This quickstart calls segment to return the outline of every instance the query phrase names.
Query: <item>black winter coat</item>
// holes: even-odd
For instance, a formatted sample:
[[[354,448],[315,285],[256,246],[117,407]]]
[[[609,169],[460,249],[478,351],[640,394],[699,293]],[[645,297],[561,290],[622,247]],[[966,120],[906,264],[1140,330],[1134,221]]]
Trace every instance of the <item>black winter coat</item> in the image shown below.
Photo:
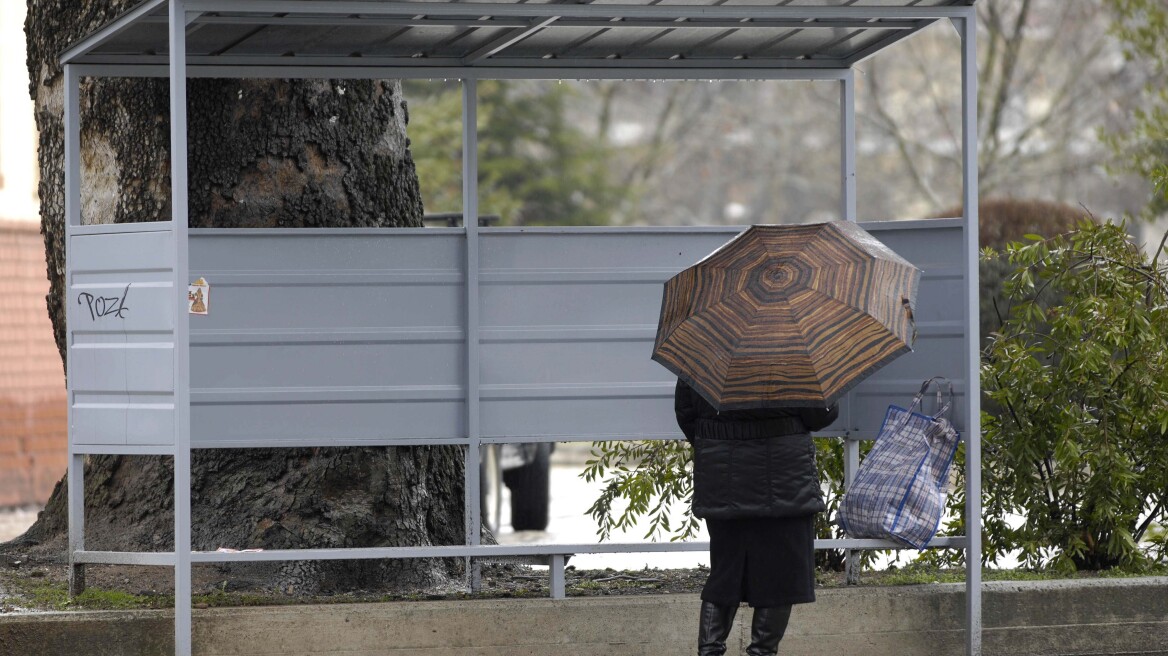
[[[730,519],[768,517],[797,517],[822,512],[825,508],[815,462],[815,446],[809,432],[829,426],[838,416],[838,405],[828,409],[798,408],[769,408],[718,412],[702,397],[679,379],[675,392],[675,410],[679,427],[694,448],[694,493],[692,506],[695,516],[708,519]]]

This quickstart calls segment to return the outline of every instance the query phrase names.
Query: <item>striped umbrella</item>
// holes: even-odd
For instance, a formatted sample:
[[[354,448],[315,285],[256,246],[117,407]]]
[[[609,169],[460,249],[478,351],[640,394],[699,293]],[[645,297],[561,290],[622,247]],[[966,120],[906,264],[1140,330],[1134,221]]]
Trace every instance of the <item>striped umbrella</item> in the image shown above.
[[[652,358],[673,372],[720,410],[779,406],[827,407],[868,375],[910,349],[916,334],[912,313],[921,272],[853,222],[839,221],[815,225],[755,225],[665,283],[659,326]]]

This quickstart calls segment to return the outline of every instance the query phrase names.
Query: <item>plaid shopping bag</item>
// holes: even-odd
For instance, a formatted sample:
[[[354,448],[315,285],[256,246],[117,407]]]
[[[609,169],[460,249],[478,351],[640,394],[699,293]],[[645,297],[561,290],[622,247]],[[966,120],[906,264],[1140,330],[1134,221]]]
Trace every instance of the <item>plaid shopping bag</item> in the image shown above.
[[[937,390],[938,410],[931,416],[917,412],[924,394],[932,384],[945,379],[933,378],[924,382],[907,410],[894,405],[889,407],[874,446],[861,463],[853,481],[843,496],[837,518],[840,526],[848,537],[890,539],[913,548],[924,548],[935,535],[944,511],[949,469],[959,442],[959,435],[946,416],[952,405],[952,384],[948,383],[948,397],[942,401],[940,383]]]

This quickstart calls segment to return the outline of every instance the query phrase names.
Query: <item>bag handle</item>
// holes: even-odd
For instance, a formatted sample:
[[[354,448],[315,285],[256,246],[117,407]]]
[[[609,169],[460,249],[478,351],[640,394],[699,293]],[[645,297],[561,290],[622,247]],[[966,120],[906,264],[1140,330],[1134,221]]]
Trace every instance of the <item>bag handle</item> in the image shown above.
[[[915,411],[920,405],[923,397],[931,385],[937,382],[936,396],[938,408],[933,417],[938,418],[950,412],[952,408],[954,395],[952,382],[944,376],[935,376],[924,381],[909,408],[909,414]],[[942,387],[939,381],[943,381],[947,384],[948,394],[944,399],[942,396]]]
[[[918,331],[912,306],[912,301],[907,297],[902,297],[901,302],[907,319],[911,326],[911,337],[909,345],[910,350],[915,346],[915,342],[918,336]]]

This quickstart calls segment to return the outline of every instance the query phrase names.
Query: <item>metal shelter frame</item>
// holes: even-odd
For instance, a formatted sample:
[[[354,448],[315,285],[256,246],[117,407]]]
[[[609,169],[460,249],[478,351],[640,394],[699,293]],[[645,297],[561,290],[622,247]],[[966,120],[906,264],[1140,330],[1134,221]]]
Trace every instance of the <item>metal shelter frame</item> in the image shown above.
[[[463,220],[466,246],[466,440],[466,545],[458,546],[288,550],[230,553],[192,551],[190,480],[191,425],[190,340],[185,291],[189,278],[186,78],[198,77],[251,78],[450,78],[463,80],[463,217],[478,217],[477,80],[482,79],[637,79],[822,80],[838,82],[841,111],[841,216],[857,221],[854,65],[938,21],[950,20],[961,39],[963,206],[966,402],[966,537],[937,538],[932,546],[963,548],[966,554],[966,654],[981,654],[981,511],[978,305],[976,51],[974,0],[904,0],[903,5],[776,0],[774,5],[714,4],[564,4],[283,0],[148,0],[64,53],[66,243],[78,236],[167,230],[172,237],[173,325],[173,445],[88,445],[75,440],[73,384],[70,380],[68,501],[70,565],[78,583],[86,563],[151,565],[175,567],[175,652],[182,656],[191,654],[191,564],[213,562],[438,557],[540,556],[549,558],[552,597],[563,597],[565,554],[705,550],[706,543],[480,545],[479,446],[504,440],[481,438],[479,424],[479,226],[476,220]],[[170,78],[172,213],[170,221],[141,224],[89,225],[81,224],[80,77],[166,77]],[[175,549],[173,553],[92,551],[84,548],[83,463],[90,453],[170,455],[175,459]],[[884,540],[816,540],[816,548],[870,549],[894,547]],[[351,52],[354,28],[383,30],[365,42],[370,52]],[[846,483],[859,465],[858,441],[846,442]],[[619,39],[600,51],[593,46],[606,39]]]

